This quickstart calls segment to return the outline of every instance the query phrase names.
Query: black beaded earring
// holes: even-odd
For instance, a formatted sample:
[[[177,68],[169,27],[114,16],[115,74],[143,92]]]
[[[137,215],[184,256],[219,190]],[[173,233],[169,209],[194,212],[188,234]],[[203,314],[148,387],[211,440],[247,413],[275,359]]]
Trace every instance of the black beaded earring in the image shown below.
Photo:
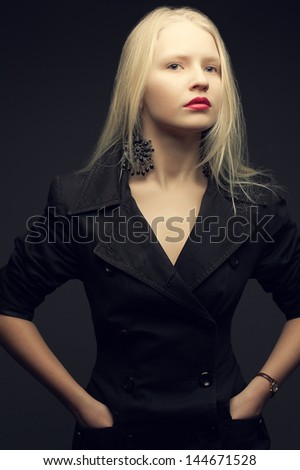
[[[206,162],[202,167],[202,172],[205,177],[208,177],[210,174],[210,167],[208,162]]]
[[[133,164],[128,158],[128,141],[123,146],[122,165],[122,169],[125,170],[132,175],[140,175],[145,176],[145,174],[154,169],[152,158],[152,153],[154,150],[151,143],[151,140],[146,140],[140,137],[136,137],[133,141],[133,157],[134,159]]]

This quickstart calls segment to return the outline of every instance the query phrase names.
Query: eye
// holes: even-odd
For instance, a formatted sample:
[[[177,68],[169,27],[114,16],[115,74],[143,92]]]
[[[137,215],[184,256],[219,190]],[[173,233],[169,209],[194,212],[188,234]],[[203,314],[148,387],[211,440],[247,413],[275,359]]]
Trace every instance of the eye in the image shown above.
[[[217,67],[213,66],[209,66],[205,67],[205,70],[209,73],[214,73],[218,71]]]
[[[180,64],[176,63],[171,63],[173,64],[168,65],[167,69],[173,70],[175,71],[179,69],[179,68],[183,68]]]

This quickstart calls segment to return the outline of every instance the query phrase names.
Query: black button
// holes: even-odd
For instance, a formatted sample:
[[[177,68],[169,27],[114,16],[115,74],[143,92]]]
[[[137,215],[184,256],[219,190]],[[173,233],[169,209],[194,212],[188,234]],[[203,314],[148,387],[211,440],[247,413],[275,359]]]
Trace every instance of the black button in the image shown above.
[[[135,448],[134,447],[134,438],[133,434],[127,434],[124,439],[126,448],[131,449]]]
[[[105,266],[105,271],[107,275],[112,275],[113,273],[113,268],[108,265]]]
[[[238,266],[239,262],[239,260],[236,254],[234,254],[229,258],[229,262],[231,266],[231,267],[236,268]]]
[[[120,329],[119,331],[118,329],[118,334],[122,336],[127,336],[129,333],[130,332],[126,329]]]
[[[130,376],[125,376],[122,383],[123,389],[130,393],[131,392],[133,391],[134,385],[134,379]]]
[[[208,372],[202,372],[200,376],[199,381],[200,386],[206,388],[211,386],[213,382],[213,378],[211,374]]]

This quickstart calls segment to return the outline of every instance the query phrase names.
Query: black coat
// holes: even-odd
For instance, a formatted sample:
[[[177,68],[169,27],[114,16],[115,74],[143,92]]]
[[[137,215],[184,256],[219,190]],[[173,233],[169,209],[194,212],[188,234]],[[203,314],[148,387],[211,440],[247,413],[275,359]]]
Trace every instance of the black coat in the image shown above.
[[[214,433],[218,428],[218,410],[246,385],[232,350],[230,337],[231,321],[236,307],[249,278],[256,278],[267,292],[272,292],[274,300],[288,319],[300,315],[300,243],[295,224],[290,220],[285,200],[273,198],[270,191],[256,191],[256,204],[249,203],[242,196],[236,199],[237,215],[233,215],[232,202],[226,194],[218,190],[214,180],[210,178],[197,221],[175,265],[172,265],[131,196],[126,173],[120,178],[119,155],[105,158],[89,172],[84,174],[73,173],[56,177],[51,184],[47,204],[41,216],[32,218],[29,233],[15,239],[15,249],[7,265],[1,271],[0,312],[10,315],[32,320],[34,310],[49,293],[69,279],[77,278],[83,281],[91,308],[98,348],[97,358],[88,390],[93,396],[107,404],[120,424],[133,425],[140,423],[185,422],[202,426]]]

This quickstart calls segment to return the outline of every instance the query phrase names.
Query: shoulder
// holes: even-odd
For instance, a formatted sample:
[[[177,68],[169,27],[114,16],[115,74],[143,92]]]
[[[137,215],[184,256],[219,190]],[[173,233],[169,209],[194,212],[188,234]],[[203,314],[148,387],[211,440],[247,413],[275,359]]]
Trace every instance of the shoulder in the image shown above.
[[[59,174],[54,176],[51,181],[48,192],[48,205],[52,205],[59,206],[63,207],[65,212],[67,212],[73,207],[85,188],[94,171],[94,167],[90,170],[85,172],[78,170],[74,170],[68,173]]]
[[[103,207],[108,203],[119,201],[120,197],[120,159],[117,154],[109,153],[104,155],[91,166],[86,169],[82,169],[59,175],[54,177],[51,183],[48,198],[48,202],[56,202],[56,205],[61,205],[63,210],[69,215],[73,215],[94,210]]]
[[[250,195],[253,202],[250,201],[250,205],[258,207],[258,213],[260,213],[261,218],[266,218],[269,222],[268,226],[271,232],[275,233],[279,233],[286,227],[291,224],[294,225],[294,224],[290,216],[287,195],[287,189],[278,183],[278,182],[272,175],[266,174],[257,174],[253,179],[253,183],[250,188]]]
[[[258,173],[244,182],[238,183],[234,185],[234,199],[237,204],[246,205],[255,205],[277,209],[275,208],[280,204],[286,201],[286,195],[287,191],[270,173]],[[226,197],[231,197],[229,190]]]
[[[232,206],[232,211],[247,218],[251,218],[253,223],[253,214],[257,214],[258,220],[269,220],[268,225],[272,232],[276,232],[290,222],[289,209],[287,199],[287,189],[282,186],[278,182],[270,173],[264,172],[259,172],[243,183],[234,185],[233,194],[233,198],[228,186],[218,189]]]

